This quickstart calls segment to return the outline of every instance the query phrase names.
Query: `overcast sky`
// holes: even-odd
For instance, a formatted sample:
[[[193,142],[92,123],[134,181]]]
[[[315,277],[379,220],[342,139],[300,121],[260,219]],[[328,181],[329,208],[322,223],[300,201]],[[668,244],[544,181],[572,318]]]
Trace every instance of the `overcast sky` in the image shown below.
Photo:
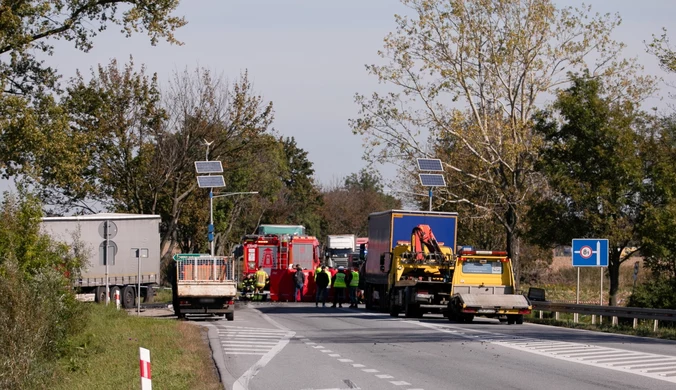
[[[282,135],[295,137],[300,147],[308,151],[318,181],[323,184],[331,184],[364,167],[361,136],[353,135],[348,125],[348,119],[357,117],[357,106],[354,102],[354,94],[358,92],[367,94],[382,88],[374,77],[367,74],[364,64],[379,63],[378,51],[386,34],[395,29],[393,14],[409,12],[396,0],[184,0],[176,13],[186,17],[189,24],[175,34],[186,45],[174,46],[162,43],[152,48],[146,35],[138,34],[126,40],[114,27],[94,40],[94,49],[87,53],[82,53],[60,43],[56,54],[48,60],[66,76],[73,76],[76,69],[85,70],[114,58],[123,63],[133,54],[136,64],[145,63],[149,72],[156,72],[165,84],[173,71],[202,66],[233,80],[246,68],[257,92],[274,103],[276,115],[274,127]],[[638,56],[648,72],[662,75],[655,60],[645,53],[643,41],[661,33],[661,27],[670,25],[676,12],[676,2],[664,0],[586,0],[598,13],[619,12],[624,21],[613,37],[627,44],[626,56]],[[578,1],[562,0],[556,3],[562,6],[581,5]],[[395,171],[392,167],[384,167],[385,177],[391,177]],[[670,31],[672,37],[676,40],[676,31]]]

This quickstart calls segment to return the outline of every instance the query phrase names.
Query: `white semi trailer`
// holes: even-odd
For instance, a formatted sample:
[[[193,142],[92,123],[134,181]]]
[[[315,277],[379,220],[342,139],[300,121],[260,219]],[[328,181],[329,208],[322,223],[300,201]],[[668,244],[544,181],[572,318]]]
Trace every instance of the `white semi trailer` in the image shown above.
[[[103,213],[91,215],[62,217],[43,217],[41,229],[55,240],[71,245],[77,242],[84,244],[84,249],[89,253],[88,262],[84,267],[80,277],[75,280],[74,288],[81,294],[95,294],[95,302],[106,302],[106,283],[109,287],[110,299],[114,299],[116,291],[120,293],[121,302],[124,308],[135,308],[135,299],[140,295],[144,302],[152,302],[154,294],[152,287],[160,283],[160,238],[159,227],[162,218],[158,215],[125,214],[117,213]]]

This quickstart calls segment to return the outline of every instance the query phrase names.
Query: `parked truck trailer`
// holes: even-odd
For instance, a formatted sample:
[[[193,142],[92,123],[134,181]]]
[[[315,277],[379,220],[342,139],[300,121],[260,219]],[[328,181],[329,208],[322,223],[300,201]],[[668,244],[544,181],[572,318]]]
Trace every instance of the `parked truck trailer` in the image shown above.
[[[61,217],[42,217],[41,229],[55,240],[75,247],[75,243],[81,243],[89,254],[87,263],[82,270],[81,276],[75,280],[74,288],[80,294],[95,294],[95,302],[106,302],[106,260],[108,263],[108,281],[111,300],[119,291],[122,305],[126,308],[134,308],[136,297],[141,296],[145,302],[151,302],[154,296],[153,287],[160,283],[160,238],[159,227],[161,220],[160,215],[125,214],[121,213],[101,213],[92,215]],[[108,250],[106,255],[106,239],[107,235]]]

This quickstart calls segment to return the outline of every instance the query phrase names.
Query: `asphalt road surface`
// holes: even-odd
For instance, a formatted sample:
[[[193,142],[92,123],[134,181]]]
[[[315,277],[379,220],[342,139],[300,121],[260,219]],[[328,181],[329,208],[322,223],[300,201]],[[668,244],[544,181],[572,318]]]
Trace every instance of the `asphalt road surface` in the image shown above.
[[[206,324],[219,333],[212,341],[222,352],[221,375],[227,389],[279,390],[376,389],[539,389],[676,389],[676,342],[527,324],[521,325],[505,325],[495,320],[478,318],[471,324],[452,323],[439,315],[428,315],[421,319],[392,318],[387,314],[347,308],[324,308],[304,303],[256,303],[237,308],[234,321],[212,321]]]

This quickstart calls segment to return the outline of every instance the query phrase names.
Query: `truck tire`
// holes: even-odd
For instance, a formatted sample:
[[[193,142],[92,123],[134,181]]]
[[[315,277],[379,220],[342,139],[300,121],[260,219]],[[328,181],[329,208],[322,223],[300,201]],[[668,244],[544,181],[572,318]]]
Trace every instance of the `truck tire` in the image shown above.
[[[463,314],[462,317],[462,322],[467,323],[471,323],[474,319],[474,315],[472,314]]]
[[[110,297],[110,303],[114,305],[116,304],[115,297],[116,290],[118,292],[120,292],[120,288],[117,286],[111,286],[109,287]],[[120,294],[120,300],[122,300],[122,296]]]
[[[234,319],[234,313],[226,313],[225,316],[226,320],[229,321],[233,321]]]
[[[153,287],[152,286],[148,286],[145,290],[145,294],[143,294],[143,302],[146,303],[150,303],[154,302],[155,291]]]
[[[508,315],[507,318],[507,324],[509,325],[513,325],[516,321],[516,315]]]
[[[524,317],[522,316],[524,315],[517,315],[515,319],[516,324],[520,325],[523,324]]]
[[[123,287],[121,295],[121,302],[122,306],[126,309],[131,309],[135,307],[135,298],[136,296],[134,287],[130,285],[127,285]]]
[[[400,306],[396,305],[395,302],[395,298],[396,294],[392,293],[394,294],[390,294],[390,298],[389,313],[391,317],[398,317],[401,310]]]
[[[98,286],[100,287],[96,287],[95,292],[96,296],[95,297],[95,302],[103,304],[105,304],[106,296],[106,290],[105,286]]]

